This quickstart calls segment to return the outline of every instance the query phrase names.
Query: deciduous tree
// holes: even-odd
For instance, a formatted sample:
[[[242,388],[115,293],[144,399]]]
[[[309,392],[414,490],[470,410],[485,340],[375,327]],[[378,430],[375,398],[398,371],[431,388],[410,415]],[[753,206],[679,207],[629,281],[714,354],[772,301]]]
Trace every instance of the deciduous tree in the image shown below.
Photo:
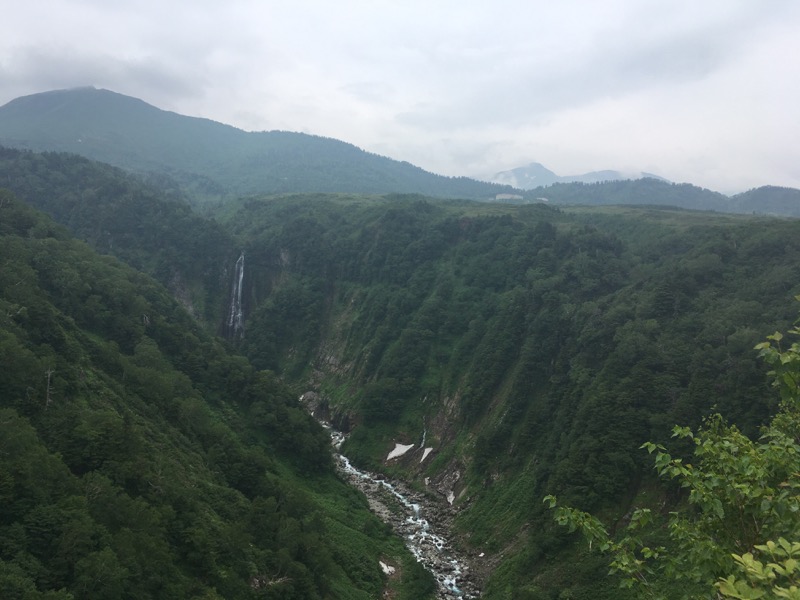
[[[693,461],[673,457],[663,445],[647,443],[642,446],[655,457],[655,468],[662,479],[675,480],[686,493],[685,503],[668,517],[665,541],[656,546],[649,543],[659,535],[658,519],[647,509],[634,510],[623,533],[612,536],[596,516],[560,505],[554,496],[545,497],[545,502],[555,509],[555,519],[560,524],[582,532],[592,546],[611,556],[611,572],[621,576],[623,586],[638,588],[642,595],[652,598],[732,598],[744,600],[760,598],[800,598],[800,343],[795,342],[786,347],[784,334],[776,333],[755,347],[773,370],[769,373],[781,397],[780,408],[757,440],[751,440],[717,414],[706,419],[697,432],[685,427],[675,427],[673,436],[690,442],[694,445]],[[795,327],[788,334],[800,336],[800,328]]]

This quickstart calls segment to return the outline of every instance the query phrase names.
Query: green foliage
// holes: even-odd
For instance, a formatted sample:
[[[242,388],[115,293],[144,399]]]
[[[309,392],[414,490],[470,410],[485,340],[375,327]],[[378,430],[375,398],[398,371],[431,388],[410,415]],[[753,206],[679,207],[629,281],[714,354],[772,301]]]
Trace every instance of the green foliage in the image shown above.
[[[760,598],[784,598],[796,600],[800,595],[800,542],[789,542],[781,536],[776,542],[771,540],[762,545],[756,545],[755,548],[761,556],[768,558],[769,562],[762,562],[755,559],[752,553],[748,552],[741,555],[732,555],[739,570],[745,577],[737,579],[734,574],[722,579],[716,584],[722,597],[746,600]]]
[[[293,599],[377,597],[383,589],[378,557],[401,561],[410,557],[333,473],[328,434],[299,407],[295,394],[273,374],[254,369],[245,358],[233,355],[207,334],[158,283],[109,257],[102,257],[5,191],[0,191],[0,408],[0,595],[4,598],[241,598],[274,597]],[[358,571],[336,559],[341,545],[361,546]],[[335,515],[325,512],[334,501],[340,506]]]
[[[170,200],[106,167],[100,184],[96,165],[65,156],[9,153],[8,179],[72,227],[88,223],[81,236],[158,276],[186,304],[186,294],[211,329],[223,331],[213,313],[230,291],[231,266],[242,249],[246,256],[244,302],[247,321],[240,347],[254,363],[226,353],[147,277],[136,275],[117,276],[112,259],[86,260],[61,246],[68,234],[50,222],[16,209],[0,220],[4,236],[1,256],[26,256],[2,265],[4,328],[0,329],[0,358],[12,368],[0,380],[0,391],[19,414],[32,419],[42,407],[75,435],[51,435],[67,465],[82,477],[100,469],[134,495],[149,487],[121,457],[126,443],[141,449],[148,438],[133,420],[103,404],[129,397],[180,429],[188,444],[201,444],[204,464],[219,480],[249,501],[272,494],[274,483],[252,475],[284,464],[316,478],[330,469],[323,437],[305,417],[281,377],[298,386],[320,383],[355,427],[346,451],[361,464],[379,466],[393,440],[427,438],[437,451],[425,465],[408,467],[434,477],[444,469],[459,469],[468,502],[457,523],[482,549],[520,548],[529,568],[498,569],[503,581],[491,589],[524,589],[533,571],[551,573],[532,586],[547,594],[559,587],[557,557],[570,549],[554,541],[546,553],[533,537],[549,523],[544,509],[524,500],[555,493],[568,504],[616,518],[651,481],[642,442],[666,445],[673,422],[703,428],[703,415],[718,412],[751,440],[774,411],[776,400],[763,383],[765,370],[750,351],[766,327],[785,327],[793,315],[786,307],[800,277],[800,222],[651,208],[554,208],[542,205],[509,206],[431,200],[415,196],[300,195],[246,199],[221,206],[218,225],[195,217],[177,197]],[[64,412],[55,400],[82,397],[97,414],[84,420],[81,407]],[[672,442],[674,456],[685,457],[693,448],[693,439],[681,436]],[[590,574],[569,584],[572,595],[590,594]],[[640,204],[659,200],[660,187],[639,187]],[[44,299],[17,281],[37,281],[48,298]],[[103,230],[115,230],[113,248],[103,245]],[[68,365],[81,364],[83,379]],[[222,419],[234,434],[217,426]]]
[[[107,165],[89,161],[73,155],[50,153],[38,154],[0,148],[0,179],[18,198],[47,213],[99,252],[112,255],[153,276],[172,291],[196,316],[215,327],[224,311],[222,303],[228,300],[229,282],[222,275],[223,266],[235,264],[237,250],[234,241],[217,223],[194,214],[184,199]],[[75,280],[74,269],[70,269],[59,276],[59,284],[66,285]]]
[[[334,192],[357,193],[422,193],[434,196],[488,199],[498,193],[514,191],[511,187],[488,183],[464,177],[447,177],[431,173],[407,163],[366,152],[351,144],[329,138],[285,131],[247,132],[206,119],[188,117],[160,110],[137,99],[93,88],[56,91],[19,98],[3,106],[0,112],[0,143],[21,148],[74,153],[133,171],[157,174],[151,178],[183,189],[201,203],[252,194]]]
[[[753,437],[774,408],[775,398],[764,384],[764,369],[750,351],[765,328],[786,325],[793,317],[787,305],[800,275],[800,222],[725,216],[656,208],[555,209],[545,206],[508,207],[401,197],[297,196],[246,199],[226,207],[223,223],[242,240],[252,268],[254,318],[249,320],[244,349],[255,361],[269,354],[272,368],[298,382],[321,381],[335,408],[347,413],[354,428],[344,450],[355,464],[380,469],[393,440],[418,441],[426,428],[439,455],[424,465],[406,464],[412,475],[433,477],[453,468],[464,474],[466,506],[456,524],[477,550],[493,552],[512,547],[531,557],[525,569],[498,569],[488,590],[518,590],[531,583],[531,573],[544,573],[543,594],[568,586],[572,595],[596,593],[599,560],[570,556],[567,543],[554,543],[545,553],[535,540],[550,521],[542,507],[532,507],[527,499],[552,494],[583,510],[601,511],[613,519],[626,512],[637,491],[652,485],[647,458],[639,449],[647,439],[665,445],[675,421],[697,429],[706,414],[719,412],[743,434]],[[588,575],[578,582],[558,565],[561,559],[585,563]],[[676,456],[691,451],[691,439],[676,439]],[[296,308],[286,299],[297,296]]]
[[[634,180],[621,180],[592,183],[559,183],[527,192],[526,196],[530,198],[547,197],[548,201],[563,204],[606,205],[612,204],[653,205],[663,207],[676,207],[699,210],[714,210],[726,212],[737,212],[738,205],[722,194],[688,184],[676,184],[653,178],[643,178]],[[751,212],[748,207],[744,212]]]
[[[773,385],[778,389],[782,401],[789,405],[797,401],[800,396],[800,343],[794,342],[784,351],[780,345],[785,336],[777,331],[773,335],[767,336],[767,341],[758,344],[755,348],[759,351],[759,355],[773,370],[769,373],[773,379]],[[794,327],[787,332],[791,335],[800,335],[800,328]],[[800,301],[800,296],[796,297]]]
[[[654,598],[707,597],[716,589],[722,598],[795,598],[798,594],[800,543],[791,540],[800,539],[800,446],[797,435],[800,418],[800,396],[797,383],[800,376],[800,345],[796,342],[784,351],[780,346],[783,335],[776,333],[757,346],[761,355],[774,369],[771,376],[782,397],[781,409],[755,442],[717,415],[710,417],[696,433],[686,427],[675,427],[674,438],[689,440],[694,446],[694,463],[672,457],[661,444],[647,443],[642,447],[655,456],[655,468],[662,479],[675,480],[686,493],[687,506],[671,514],[667,526],[668,540],[655,548],[647,543],[646,527],[654,521],[649,509],[633,511],[622,535],[611,536],[599,520],[585,512],[557,505],[555,496],[546,496],[545,501],[555,512],[556,521],[573,531],[577,529],[600,551],[611,555],[611,572],[621,574],[623,586],[637,585],[642,593]],[[800,331],[795,328],[789,333],[797,335]]]

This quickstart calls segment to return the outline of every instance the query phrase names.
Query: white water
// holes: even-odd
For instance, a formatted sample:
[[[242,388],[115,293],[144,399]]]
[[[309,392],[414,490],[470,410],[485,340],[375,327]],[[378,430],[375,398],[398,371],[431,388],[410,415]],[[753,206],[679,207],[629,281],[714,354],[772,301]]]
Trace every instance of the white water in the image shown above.
[[[233,335],[240,335],[244,327],[244,321],[242,303],[242,284],[244,272],[244,251],[242,251],[235,265],[235,269],[234,278],[231,296],[230,311],[228,323],[229,329]]]
[[[423,431],[422,441],[421,442],[420,447],[423,448],[423,455],[419,462],[422,463],[433,449],[432,447],[426,447],[427,428],[424,428]]]
[[[399,519],[394,523],[395,529],[404,538],[406,545],[418,561],[435,576],[440,590],[439,598],[461,598],[465,600],[479,596],[463,592],[459,586],[459,581],[466,568],[465,564],[454,556],[446,540],[432,530],[431,525],[423,515],[423,509],[419,503],[411,501],[403,491],[399,490],[397,485],[355,468],[344,455],[335,454],[341,472],[350,478],[385,490],[405,510],[405,519]],[[342,434],[325,425],[330,430],[333,446],[338,451],[344,439]],[[363,491],[365,486],[358,486]]]

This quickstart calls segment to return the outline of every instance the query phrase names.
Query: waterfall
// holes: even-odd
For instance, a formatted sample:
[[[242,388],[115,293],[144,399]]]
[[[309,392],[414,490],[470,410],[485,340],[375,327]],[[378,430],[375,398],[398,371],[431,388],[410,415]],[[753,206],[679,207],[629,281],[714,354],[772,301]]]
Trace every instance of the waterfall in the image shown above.
[[[239,337],[243,336],[244,328],[244,319],[242,305],[242,286],[244,271],[244,251],[242,251],[235,265],[228,323],[228,330],[233,337]]]

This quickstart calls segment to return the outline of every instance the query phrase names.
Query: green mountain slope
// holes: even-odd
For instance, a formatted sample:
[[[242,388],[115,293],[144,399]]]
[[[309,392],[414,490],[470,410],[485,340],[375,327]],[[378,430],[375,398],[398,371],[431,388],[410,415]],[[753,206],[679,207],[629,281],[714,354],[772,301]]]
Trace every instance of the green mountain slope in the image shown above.
[[[230,292],[231,270],[240,251],[231,235],[212,220],[194,214],[180,194],[165,192],[162,186],[150,183],[114,167],[65,153],[36,153],[0,147],[0,181],[26,203],[47,213],[100,253],[112,254],[130,265],[155,277],[170,290],[188,311],[211,329],[223,332],[222,322]]]
[[[733,196],[731,200],[737,208],[737,212],[763,214],[786,215],[796,217],[800,217],[800,190],[789,188],[773,186],[764,186]]]
[[[525,195],[545,200],[556,204],[605,205],[618,205],[622,204],[643,205],[672,206],[680,208],[724,212],[751,212],[741,209],[725,195],[688,184],[675,184],[662,180],[651,178],[645,178],[637,180],[609,181],[588,184],[584,183],[558,183],[545,188],[538,188]]]
[[[539,499],[552,492],[574,505],[622,517],[633,502],[669,500],[653,488],[647,456],[638,447],[645,441],[665,442],[674,423],[695,425],[714,408],[752,435],[767,420],[774,398],[751,349],[767,333],[793,319],[792,296],[800,291],[800,222],[651,208],[588,208],[557,210],[543,205],[510,207],[409,198],[293,197],[243,201],[225,222],[239,236],[250,263],[244,277],[251,302],[243,348],[257,365],[278,370],[294,380],[315,383],[332,404],[341,424],[353,428],[344,450],[362,464],[399,473],[464,507],[457,525],[476,553],[483,552],[499,560],[486,597],[501,598],[520,586],[545,590],[573,587],[576,597],[598,597],[598,581],[608,568],[601,561],[581,558],[581,577],[551,559],[569,548],[565,534],[553,531]],[[385,461],[396,442],[415,446],[403,460]]]
[[[205,119],[188,117],[158,109],[140,100],[105,90],[80,88],[56,91],[18,98],[0,108],[0,145],[27,149],[71,152],[133,171],[164,173],[179,182],[194,198],[215,199],[242,195],[299,192],[418,193],[441,197],[492,198],[498,193],[514,191],[509,187],[463,178],[450,178],[433,174],[407,163],[368,153],[352,145],[337,140],[290,132],[247,132]]]
[[[761,187],[731,197],[689,184],[676,184],[653,178],[644,178],[639,180],[607,181],[596,183],[559,183],[546,187],[540,187],[525,193],[525,200],[562,205],[586,205],[590,206],[613,205],[650,205],[719,212],[769,215],[800,216],[800,190],[770,186]]]
[[[255,371],[244,358],[229,353],[214,339],[210,338],[158,283],[109,257],[102,257],[5,191],[0,191],[0,482],[0,595],[4,598],[312,598],[369,599],[381,596],[387,584],[377,559],[408,566],[404,577],[391,584],[400,598],[414,598],[421,574],[400,543],[369,513],[364,502],[334,476],[327,435],[297,404],[296,395],[269,373]]]
[[[328,400],[338,424],[351,431],[345,450],[356,462],[405,477],[444,501],[450,496],[461,511],[456,524],[465,545],[485,558],[473,565],[492,575],[485,593],[487,598],[534,597],[620,598],[613,581],[606,584],[607,563],[578,553],[565,533],[555,530],[540,500],[549,492],[580,508],[600,511],[612,524],[636,504],[673,508],[681,497],[657,487],[640,443],[667,441],[673,424],[695,425],[712,410],[718,410],[752,436],[767,419],[775,401],[751,347],[793,319],[792,297],[800,291],[800,221],[707,213],[657,207],[680,186],[641,183],[635,207],[510,206],[409,196],[305,195],[243,199],[223,205],[215,223],[190,214],[180,200],[141,190],[118,171],[62,155],[6,152],[14,185],[101,248],[148,267],[174,262],[212,275],[192,278],[198,294],[219,298],[225,315],[234,258],[244,250],[243,298],[245,333],[236,343],[258,369],[271,369],[302,389],[316,388]],[[396,443],[415,445],[401,460],[385,461]],[[103,246],[103,228],[114,226],[116,243]],[[186,364],[202,375],[200,358]]]
[[[0,108],[0,145],[31,150],[70,152],[136,172],[159,175],[161,185],[177,185],[194,201],[212,201],[246,195],[326,192],[375,194],[414,193],[437,197],[491,200],[498,194],[523,195],[526,201],[538,201],[542,198],[557,204],[659,204],[701,210],[797,216],[800,212],[799,191],[769,186],[731,197],[687,184],[673,184],[657,179],[606,181],[599,183],[559,183],[523,192],[506,185],[491,184],[463,177],[452,178],[432,174],[410,164],[375,155],[339,140],[285,131],[247,132],[207,119],[188,117],[159,109],[135,98],[96,88],[79,88],[36,94],[15,99]]]

